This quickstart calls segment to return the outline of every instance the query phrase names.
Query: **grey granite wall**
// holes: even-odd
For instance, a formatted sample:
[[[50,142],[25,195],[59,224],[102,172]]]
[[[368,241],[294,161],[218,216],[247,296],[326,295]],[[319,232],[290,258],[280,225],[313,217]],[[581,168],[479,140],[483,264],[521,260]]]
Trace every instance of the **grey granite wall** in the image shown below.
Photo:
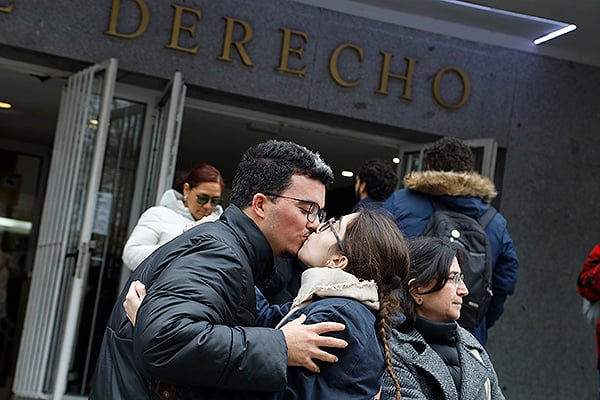
[[[521,262],[517,293],[508,300],[504,316],[490,332],[489,350],[509,400],[560,399],[592,399],[596,390],[596,380],[593,329],[585,325],[580,313],[581,300],[575,292],[575,279],[585,257],[600,236],[600,209],[597,199],[600,195],[600,69],[445,37],[283,1],[184,1],[178,3],[201,11],[201,18],[193,37],[181,31],[181,47],[199,46],[196,54],[164,48],[170,37],[174,9],[170,2],[148,1],[150,14],[148,30],[137,39],[127,40],[102,34],[108,27],[111,0],[86,2],[15,0],[12,13],[0,13],[0,45],[92,63],[116,56],[121,69],[166,79],[180,69],[189,85],[270,102],[422,132],[466,138],[493,137],[506,149],[507,161],[504,176],[501,211],[506,216]],[[459,66],[470,78],[473,93],[465,106],[457,110],[441,108],[431,96],[431,82],[437,71],[448,65]],[[245,46],[255,67],[244,66],[236,52],[232,52],[232,62],[219,61],[226,16],[243,20],[253,27],[253,39]],[[416,59],[412,102],[398,98],[404,87],[398,80],[390,83],[388,96],[377,94],[383,52],[394,54],[392,72],[401,73],[406,66],[405,57]],[[348,89],[337,85],[330,77],[327,61],[334,48],[348,42],[363,49],[363,62],[358,62],[357,54],[349,50],[340,57],[340,74],[348,80],[362,79],[359,85]],[[279,61],[283,28],[305,32],[307,41],[296,35],[292,37],[292,47],[303,46],[302,59],[290,54],[290,69],[308,68],[304,75],[276,71]],[[132,32],[137,26],[135,2],[123,0],[121,32]],[[450,79],[444,89],[445,96],[455,94],[460,85]],[[193,13],[184,14],[184,25],[194,23]]]
[[[515,74],[506,64],[512,55],[510,51],[471,44],[467,49],[464,42],[286,1],[254,1],[251,8],[246,1],[186,1],[180,26],[194,27],[193,36],[188,29],[179,29],[179,50],[164,47],[170,43],[175,10],[171,2],[147,2],[148,26],[138,38],[127,39],[104,34],[109,28],[112,1],[89,1],[84,6],[58,1],[49,6],[46,1],[16,2],[12,14],[0,13],[0,43],[88,62],[100,62],[110,57],[118,58],[120,69],[168,79],[179,69],[188,84],[229,93],[332,114],[438,134],[453,134],[465,137],[496,134],[501,144],[505,143],[513,95]],[[445,67],[459,67],[468,77],[472,91],[466,105],[457,110],[449,110],[436,103],[432,91],[432,78]],[[232,49],[230,62],[220,60],[225,32],[225,17],[245,21],[252,29],[252,38],[244,47],[253,67],[244,65],[237,51]],[[406,75],[408,58],[415,60],[411,100],[401,99],[405,86],[403,81],[390,77],[386,95],[377,93],[380,86],[383,53],[391,54],[390,73]],[[329,72],[329,56],[340,44],[351,44],[363,50],[362,62],[353,49],[341,52],[339,64],[340,75],[347,81],[362,79],[356,87],[345,88],[335,83]],[[116,31],[126,34],[135,32],[141,21],[139,8],[131,0],[122,0]],[[441,81],[441,93],[446,102],[453,104],[461,97],[462,86],[454,73],[446,73]],[[302,74],[277,71],[280,61],[284,29],[292,31],[289,48],[303,48],[301,57],[293,49],[289,54],[288,70],[307,70]],[[240,40],[244,33],[243,24],[236,23],[232,37]],[[191,53],[182,49],[195,49]],[[487,116],[473,118],[469,115]]]
[[[511,65],[517,77],[510,127],[502,207],[502,212],[508,217],[509,225],[519,253],[521,264],[517,294],[508,301],[505,314],[497,326],[492,328],[489,346],[510,399],[595,399],[596,383],[594,329],[585,324],[581,315],[581,299],[575,292],[576,278],[585,258],[599,238],[600,208],[598,204],[600,173],[600,100],[600,69],[529,56],[520,56],[518,64]]]

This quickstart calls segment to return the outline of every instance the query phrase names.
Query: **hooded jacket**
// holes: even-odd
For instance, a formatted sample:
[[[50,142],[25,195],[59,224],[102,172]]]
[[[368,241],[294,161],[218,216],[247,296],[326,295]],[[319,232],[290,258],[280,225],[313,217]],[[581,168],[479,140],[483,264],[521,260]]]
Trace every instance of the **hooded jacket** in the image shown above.
[[[393,329],[388,342],[391,353],[394,374],[398,378],[401,390],[401,396],[403,400],[427,400],[431,399],[442,400],[505,400],[499,385],[496,373],[488,355],[480,343],[467,331],[463,327],[458,327],[458,341],[456,345],[460,362],[462,380],[459,397],[449,369],[434,349],[428,344],[420,333],[414,328],[406,333]],[[383,386],[381,400],[395,399],[395,386],[387,372],[382,379]]]
[[[169,400],[191,399],[214,400],[252,399],[265,398],[273,392],[285,389],[287,366],[287,347],[283,333],[279,330],[255,327],[256,309],[254,282],[266,275],[273,266],[273,256],[269,243],[253,221],[238,208],[231,204],[217,222],[199,225],[183,233],[161,247],[145,260],[133,274],[116,303],[105,331],[90,399],[98,400],[167,398],[154,393],[158,383],[168,389]],[[148,292],[139,309],[135,329],[129,322],[122,306],[130,282],[137,279],[146,284]]]
[[[393,193],[386,201],[383,207],[393,214],[396,224],[407,237],[415,237],[421,235],[435,209],[430,198],[434,197],[450,210],[462,213],[476,219],[482,216],[490,208],[490,202],[498,195],[492,181],[476,172],[463,172],[425,171],[409,173],[404,179],[404,188]],[[507,296],[513,294],[516,286],[518,267],[518,260],[512,239],[508,231],[506,219],[498,212],[485,229],[491,245],[493,266],[492,281],[493,296],[487,313],[481,324],[472,332],[483,345],[487,340],[487,328],[491,327],[504,311],[504,305]]]
[[[343,339],[349,343],[345,349],[327,349],[338,357],[338,362],[332,364],[319,362],[320,373],[313,373],[302,367],[288,367],[288,383],[285,391],[274,393],[273,400],[312,400],[331,399],[358,400],[373,399],[380,389],[380,380],[385,367],[383,352],[375,326],[376,320],[375,312],[379,309],[379,300],[375,281],[361,281],[353,275],[339,269],[313,267],[302,273],[302,282],[299,292],[294,301],[282,307],[268,305],[258,293],[258,300],[260,319],[263,323],[275,323],[279,320],[281,326],[303,314],[307,316],[305,324],[310,324],[327,321],[343,323],[346,330],[327,334]]]
[[[131,270],[135,270],[140,263],[149,255],[159,247],[168,241],[182,233],[185,225],[196,221],[188,208],[184,204],[184,198],[182,194],[173,189],[169,189],[162,196],[158,206],[151,207],[142,214],[127,241],[124,247],[122,258],[125,265]],[[201,219],[204,221],[212,221],[218,219],[223,211],[221,206],[217,206],[211,215]]]

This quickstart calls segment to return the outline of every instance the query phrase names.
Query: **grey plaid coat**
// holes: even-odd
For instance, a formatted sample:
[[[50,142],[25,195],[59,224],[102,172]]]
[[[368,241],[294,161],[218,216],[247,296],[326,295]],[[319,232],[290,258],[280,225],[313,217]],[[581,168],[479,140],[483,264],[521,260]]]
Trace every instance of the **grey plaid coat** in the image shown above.
[[[407,333],[403,333],[393,329],[389,339],[393,370],[400,383],[402,400],[505,400],[499,385],[496,373],[487,353],[474,336],[460,326],[458,329],[459,341],[457,345],[462,372],[461,393],[459,397],[448,368],[433,348],[428,345],[420,333],[414,329]],[[383,378],[381,400],[395,399],[396,390],[392,379],[387,372]]]

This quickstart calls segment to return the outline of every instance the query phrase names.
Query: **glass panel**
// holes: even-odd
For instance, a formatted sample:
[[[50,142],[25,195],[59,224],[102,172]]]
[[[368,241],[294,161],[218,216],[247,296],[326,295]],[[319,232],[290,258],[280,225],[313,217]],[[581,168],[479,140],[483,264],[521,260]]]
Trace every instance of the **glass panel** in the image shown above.
[[[422,156],[421,151],[417,151],[413,152],[408,152],[404,153],[404,173],[400,176],[404,176],[412,171],[421,171],[425,169],[425,165],[424,165]]]
[[[471,147],[474,157],[474,170],[481,174],[482,172],[484,154],[484,150],[486,150],[482,147]]]
[[[43,158],[19,152],[0,149],[0,387],[10,387],[16,361],[22,326],[22,317],[26,304],[27,286],[32,267],[32,257],[39,220],[39,205],[44,189],[41,185],[43,181]]]
[[[91,262],[75,350],[67,388],[67,393],[84,395],[88,393],[102,338],[114,301],[120,291],[119,282],[121,267],[121,257],[123,246],[127,238],[131,206],[141,142],[146,108],[145,104],[137,103],[121,99],[114,99],[111,117],[110,130],[108,135],[92,238],[96,245],[91,258]]]
[[[56,386],[59,394],[63,394],[75,339],[80,313],[80,299],[83,295],[84,281],[87,276],[89,253],[86,247],[91,236],[95,199],[101,176],[100,171],[109,126],[110,102],[112,98],[117,66],[116,60],[110,59],[103,65],[95,65],[69,77],[68,83],[63,89],[46,190],[35,253],[20,348],[14,376],[13,390],[16,396],[42,398]],[[77,274],[73,273],[76,260],[82,260],[77,265]],[[99,124],[95,123],[101,115]],[[97,138],[103,138],[99,144]]]

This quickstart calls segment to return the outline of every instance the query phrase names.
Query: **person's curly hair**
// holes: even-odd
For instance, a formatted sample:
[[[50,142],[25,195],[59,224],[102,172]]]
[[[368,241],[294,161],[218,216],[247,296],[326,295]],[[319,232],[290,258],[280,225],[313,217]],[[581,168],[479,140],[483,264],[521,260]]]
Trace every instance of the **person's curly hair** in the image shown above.
[[[438,171],[468,172],[473,170],[474,160],[474,156],[470,147],[459,139],[451,137],[444,137],[433,143],[426,151],[426,164],[429,170]]]
[[[385,201],[394,191],[398,182],[398,178],[396,173],[392,166],[383,160],[374,158],[365,161],[359,169],[357,174],[360,180],[366,184],[365,188],[368,196],[377,201]]]

